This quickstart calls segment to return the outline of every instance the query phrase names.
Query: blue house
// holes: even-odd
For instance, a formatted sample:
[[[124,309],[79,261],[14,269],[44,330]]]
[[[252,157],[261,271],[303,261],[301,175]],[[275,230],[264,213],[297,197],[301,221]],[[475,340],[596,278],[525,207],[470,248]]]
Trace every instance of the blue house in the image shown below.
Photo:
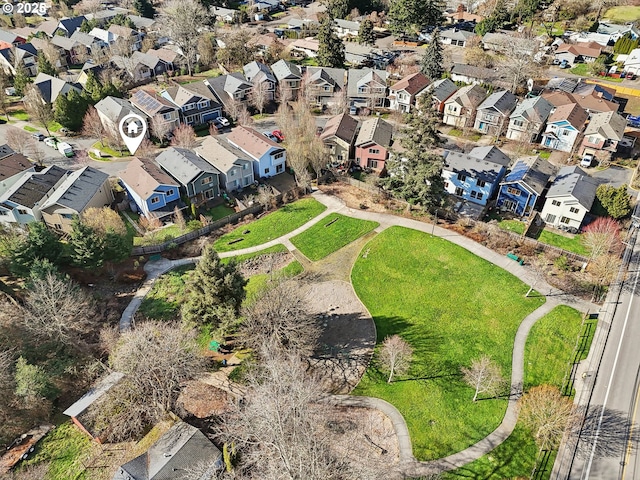
[[[445,182],[445,190],[449,193],[471,202],[484,206],[493,197],[497,190],[500,182],[506,171],[506,166],[502,164],[477,158],[468,154],[444,151],[444,165],[442,171],[442,176]]]
[[[161,218],[172,215],[176,207],[183,209],[185,205],[180,198],[180,184],[151,161],[147,159],[134,158],[120,176],[121,181],[128,193],[129,197],[134,203],[140,213],[147,217],[153,216]]]
[[[520,216],[526,216],[530,214],[545,189],[550,177],[554,174],[554,168],[550,163],[536,156],[532,156],[519,159],[501,183],[497,201],[497,207],[503,211],[508,211]]]

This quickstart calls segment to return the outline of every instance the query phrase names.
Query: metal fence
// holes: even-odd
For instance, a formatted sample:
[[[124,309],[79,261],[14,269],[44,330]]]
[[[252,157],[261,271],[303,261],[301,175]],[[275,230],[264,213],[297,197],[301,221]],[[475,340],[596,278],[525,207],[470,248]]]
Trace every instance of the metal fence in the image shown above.
[[[215,221],[199,229],[194,231],[167,241],[161,244],[135,247],[132,249],[131,256],[147,255],[160,253],[175,246],[194,240],[228,224],[237,222],[249,214],[256,214],[262,211],[262,205],[255,205],[246,209]]]

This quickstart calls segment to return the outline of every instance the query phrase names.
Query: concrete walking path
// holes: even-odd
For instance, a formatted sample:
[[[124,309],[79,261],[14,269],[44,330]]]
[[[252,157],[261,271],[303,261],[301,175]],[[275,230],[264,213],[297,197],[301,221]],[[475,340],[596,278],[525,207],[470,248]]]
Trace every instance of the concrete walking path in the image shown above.
[[[405,476],[414,477],[435,474],[461,467],[487,454],[507,439],[515,427],[517,420],[517,400],[521,397],[524,374],[524,353],[527,336],[534,323],[560,304],[569,304],[583,311],[597,311],[601,307],[568,294],[551,286],[520,264],[458,233],[438,226],[389,214],[364,211],[350,208],[335,197],[316,191],[311,195],[317,200],[327,206],[326,210],[292,232],[260,245],[234,251],[218,253],[221,259],[260,251],[278,244],[284,244],[291,253],[296,249],[289,240],[319,222],[331,213],[339,213],[351,217],[378,222],[380,226],[375,231],[380,232],[394,225],[424,232],[447,240],[504,269],[528,285],[533,286],[538,293],[546,297],[546,302],[526,317],[519,326],[514,342],[512,360],[511,393],[506,411],[501,424],[489,435],[475,444],[462,451],[441,459],[425,462],[416,460],[413,455],[410,434],[402,414],[390,403],[378,398],[343,395],[328,396],[327,402],[334,405],[375,408],[388,416],[394,427],[399,446],[400,469]],[[131,328],[133,316],[159,276],[178,266],[196,262],[200,256],[171,261],[166,259],[148,262],[145,266],[147,278],[123,313],[120,322],[120,332]]]

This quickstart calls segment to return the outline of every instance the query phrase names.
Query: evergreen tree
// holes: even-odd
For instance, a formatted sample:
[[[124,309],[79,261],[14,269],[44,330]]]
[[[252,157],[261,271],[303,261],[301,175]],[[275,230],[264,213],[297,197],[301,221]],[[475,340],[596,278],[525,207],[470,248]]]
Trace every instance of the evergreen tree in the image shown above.
[[[133,7],[140,16],[147,18],[153,19],[156,12],[154,7],[150,0],[135,0],[133,6]]]
[[[59,94],[54,104],[54,119],[63,126],[73,131],[80,131],[82,127],[82,122],[89,105],[89,101],[80,93],[72,89],[66,94]]]
[[[57,74],[56,68],[53,65],[41,51],[37,57],[37,64],[38,72],[53,76]]]
[[[73,264],[79,267],[88,269],[102,267],[104,260],[104,241],[92,228],[84,224],[77,218],[73,222],[69,243],[72,248],[70,256]]]
[[[130,255],[132,248],[132,242],[126,235],[122,235],[112,231],[107,231],[104,236],[103,241],[104,246],[103,257],[105,261],[119,262],[125,259]]]
[[[97,20],[93,19],[89,20],[84,20],[81,25],[80,27],[80,31],[84,33],[90,33],[92,30],[98,26],[98,24]]]
[[[368,45],[373,45],[375,42],[374,26],[372,21],[368,18],[363,21],[360,25],[358,36],[358,43]]]
[[[441,78],[444,72],[443,61],[443,47],[441,42],[439,29],[435,29],[432,34],[432,40],[428,45],[421,60],[421,72],[433,81]]]
[[[319,42],[318,58],[318,65],[325,67],[343,68],[345,60],[345,48],[343,43],[334,31],[332,26],[333,20],[330,16],[326,16],[321,23],[319,29],[317,37]]]
[[[36,260],[47,260],[54,264],[58,264],[62,255],[62,246],[57,238],[46,226],[43,222],[33,222],[28,225],[28,233],[26,238],[21,242],[12,247],[9,257],[10,259],[10,269],[12,273],[23,278],[27,277]]]
[[[347,15],[349,11],[349,0],[327,0],[327,11],[332,18],[344,19]]]
[[[389,7],[388,17],[390,24],[390,29],[393,34],[398,35],[406,35],[411,32],[418,21],[418,12],[416,8],[419,3],[414,0],[392,0]]]
[[[630,197],[625,185],[616,188],[610,185],[600,185],[596,191],[596,195],[602,206],[613,219],[620,219],[628,216],[631,211]]]
[[[419,8],[421,8],[417,11],[420,21],[416,23],[420,29],[426,26],[438,26],[443,23],[444,19],[445,2],[442,0],[424,0],[424,2],[418,2]]]
[[[16,91],[16,96],[23,96],[25,88],[27,84],[32,83],[32,79],[28,75],[25,69],[21,65],[16,68],[16,72],[14,76],[13,85]]]
[[[182,319],[189,324],[204,324],[217,326],[229,316],[238,314],[243,300],[246,294],[244,288],[247,283],[233,261],[223,265],[213,247],[208,247],[203,254],[187,284],[187,297],[182,309]]]

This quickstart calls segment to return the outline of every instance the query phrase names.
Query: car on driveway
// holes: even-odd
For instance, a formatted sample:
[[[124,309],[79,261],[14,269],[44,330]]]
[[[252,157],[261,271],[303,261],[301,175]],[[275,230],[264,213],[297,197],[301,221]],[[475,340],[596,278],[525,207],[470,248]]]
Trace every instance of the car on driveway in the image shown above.
[[[559,68],[563,69],[567,69],[571,67],[571,64],[565,59],[564,61],[563,59],[559,66]]]
[[[57,145],[59,142],[57,138],[53,137],[48,137],[44,139],[44,141],[45,145],[49,146],[49,147],[57,149]]]
[[[284,136],[280,130],[275,130],[271,132],[273,136],[275,136],[278,140],[278,142],[280,142],[284,141]]]
[[[583,167],[587,168],[591,167],[594,159],[594,155],[591,153],[585,153],[582,158],[580,164],[581,167]]]
[[[39,141],[44,141],[46,137],[45,136],[44,134],[40,133],[34,133],[30,136],[35,139]]]
[[[278,138],[270,132],[263,132],[263,135],[268,138],[272,141],[276,142],[276,143],[278,142]]]
[[[217,117],[217,119],[221,125],[226,127],[230,126],[230,124],[229,120],[225,117],[224,117],[220,116],[222,117]]]

